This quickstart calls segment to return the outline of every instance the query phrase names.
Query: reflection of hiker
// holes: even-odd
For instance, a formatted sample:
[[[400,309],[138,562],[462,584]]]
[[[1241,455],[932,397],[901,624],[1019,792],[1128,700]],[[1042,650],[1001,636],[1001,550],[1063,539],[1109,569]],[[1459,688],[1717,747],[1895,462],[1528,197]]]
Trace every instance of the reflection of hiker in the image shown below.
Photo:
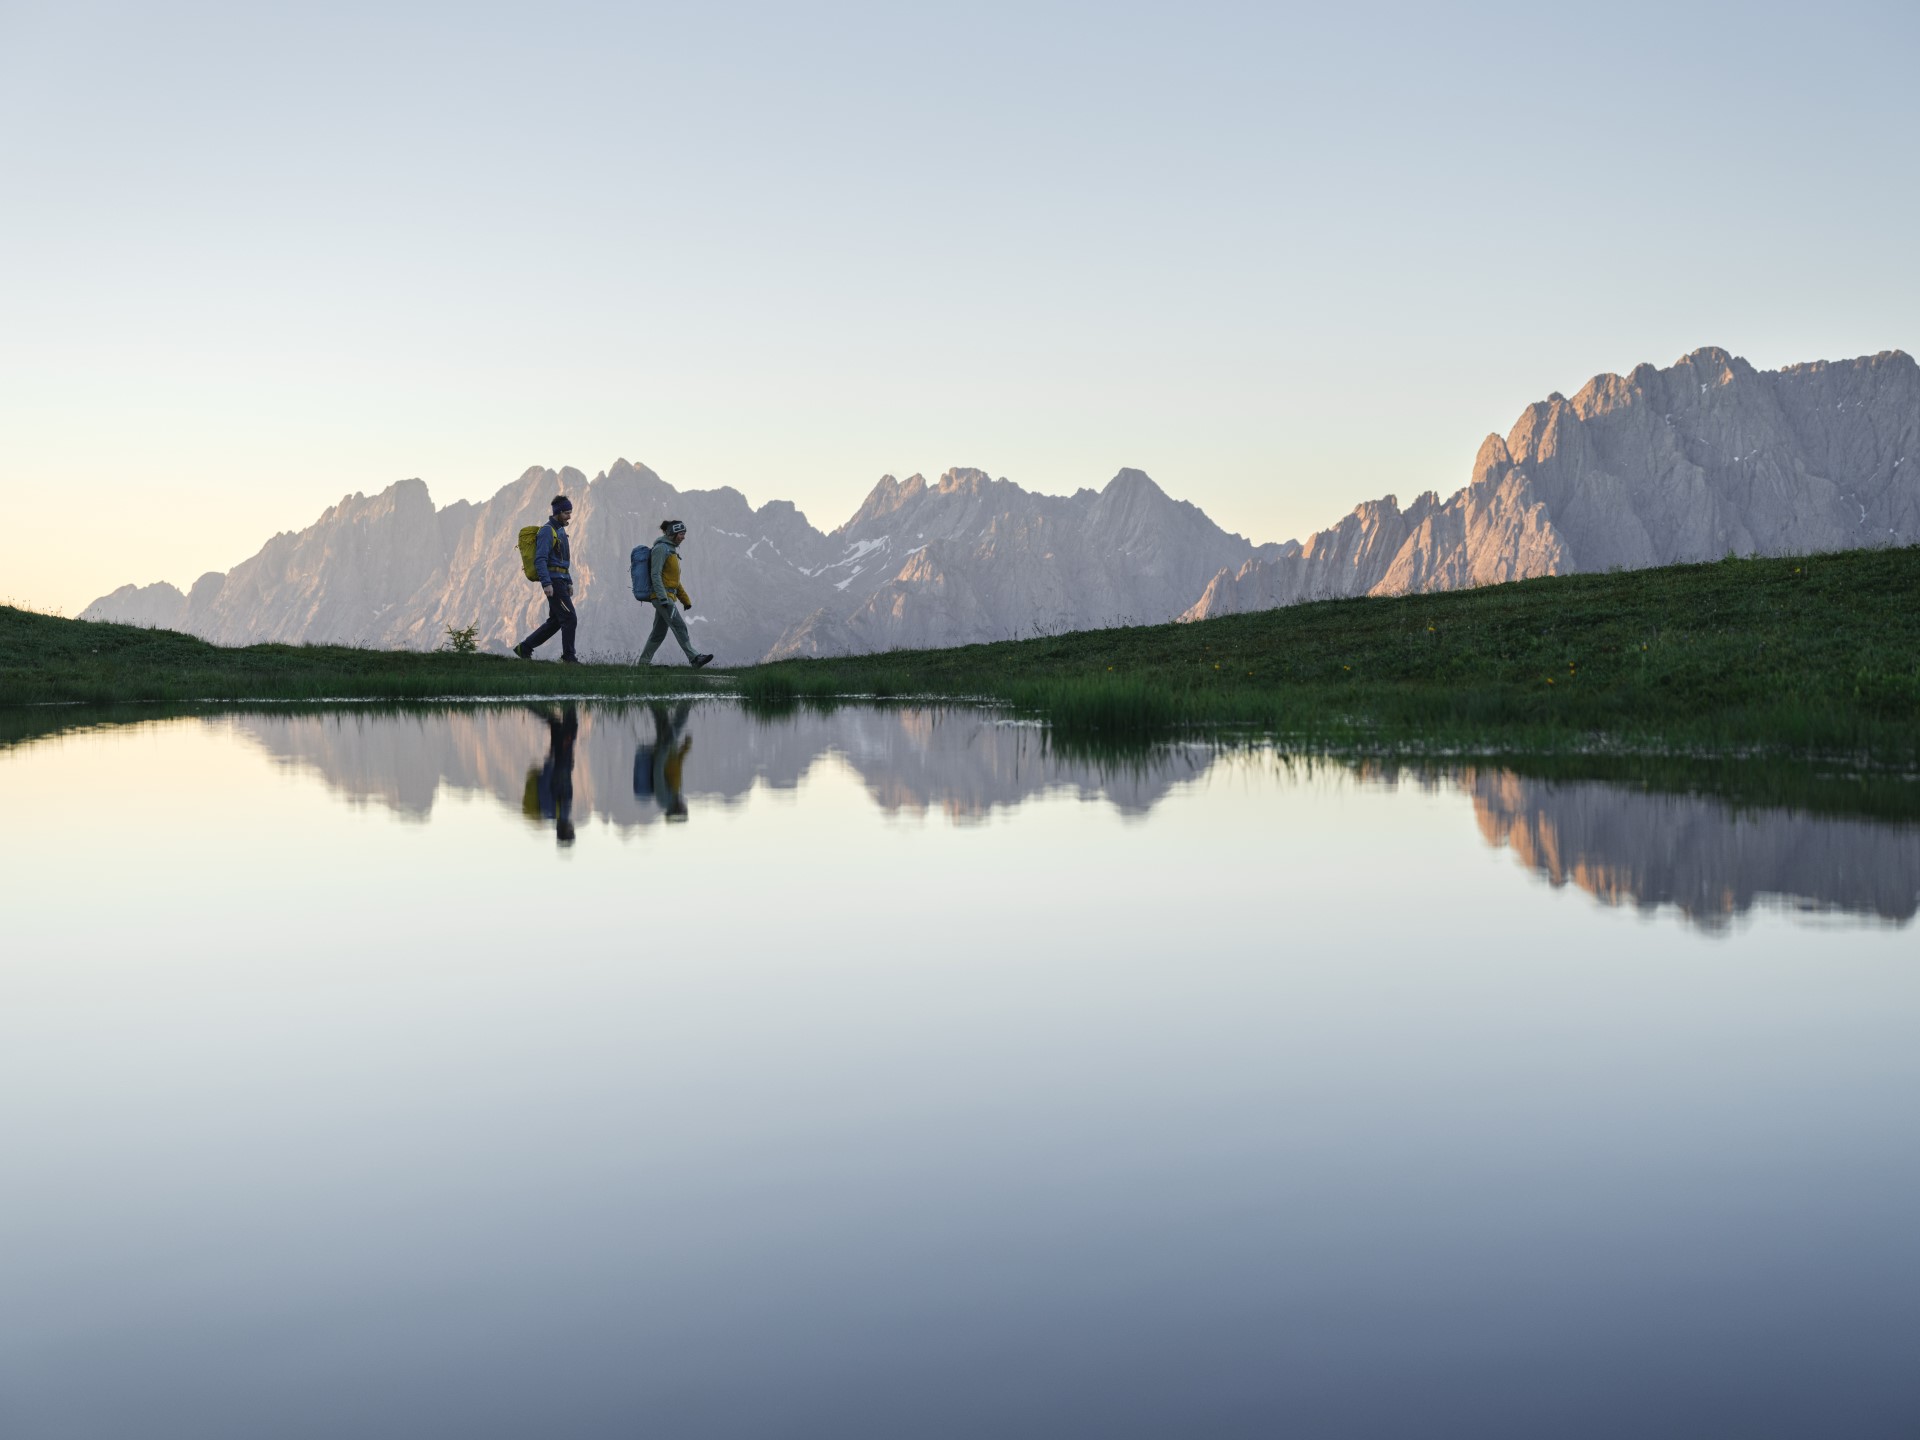
[[[539,528],[535,543],[533,569],[548,600],[548,619],[514,648],[514,654],[523,659],[531,659],[533,651],[557,633],[562,639],[562,663],[579,663],[574,649],[577,618],[572,599],[573,586],[570,571],[570,547],[566,531],[571,518],[572,502],[563,495],[554,498],[549,522]]]
[[[540,816],[555,821],[557,843],[563,846],[571,845],[576,837],[572,817],[574,752],[579,723],[576,707],[569,702],[557,712],[545,708],[529,707],[548,724],[549,732],[549,753],[537,779],[537,796]]]
[[[684,762],[692,740],[684,733],[692,702],[686,701],[676,705],[671,717],[664,705],[651,705],[655,728],[654,743],[641,745],[636,752],[634,768],[634,792],[637,798],[652,798],[661,805],[669,821],[685,822],[688,813],[683,791]]]
[[[655,613],[651,634],[643,650],[640,663],[650,665],[669,629],[694,668],[705,666],[715,658],[709,653],[697,653],[692,647],[686,622],[675,605],[690,611],[691,601],[680,580],[679,546],[688,532],[684,523],[670,519],[661,524],[662,538],[654,543],[649,554],[637,546],[631,558],[635,598],[653,604]]]

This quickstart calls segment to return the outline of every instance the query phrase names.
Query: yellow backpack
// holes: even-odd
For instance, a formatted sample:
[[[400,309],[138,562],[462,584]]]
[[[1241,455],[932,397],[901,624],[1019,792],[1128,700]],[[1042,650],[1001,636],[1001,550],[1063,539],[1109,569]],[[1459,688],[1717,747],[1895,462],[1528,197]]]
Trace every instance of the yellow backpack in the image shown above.
[[[535,525],[523,527],[518,533],[518,546],[525,576],[530,581],[539,581],[536,569],[536,547],[538,535],[542,526]]]

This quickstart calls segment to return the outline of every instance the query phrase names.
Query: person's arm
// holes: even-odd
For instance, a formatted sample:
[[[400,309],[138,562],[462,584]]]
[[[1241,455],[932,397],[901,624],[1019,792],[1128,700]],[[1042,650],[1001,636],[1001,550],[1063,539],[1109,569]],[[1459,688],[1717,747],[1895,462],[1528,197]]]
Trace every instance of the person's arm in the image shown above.
[[[554,537],[554,528],[550,523],[539,528],[536,540],[534,565],[536,576],[545,592],[552,595],[553,582],[549,569],[549,565]]]
[[[691,601],[689,596],[683,585],[676,584],[675,589],[678,598],[683,608],[690,611],[691,609]]]
[[[657,541],[650,552],[650,597],[656,599],[665,598],[663,572],[668,549]]]

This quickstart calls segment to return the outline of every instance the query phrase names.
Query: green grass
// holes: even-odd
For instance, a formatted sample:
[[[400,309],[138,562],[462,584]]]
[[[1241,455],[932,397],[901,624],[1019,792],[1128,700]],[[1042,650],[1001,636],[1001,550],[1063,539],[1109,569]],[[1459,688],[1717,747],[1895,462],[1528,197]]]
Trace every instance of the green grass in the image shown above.
[[[848,698],[990,700],[1044,718],[1058,744],[1123,747],[1183,733],[1272,735],[1295,745],[1352,751],[1378,748],[1464,754],[1632,751],[1849,757],[1903,765],[1920,755],[1920,547],[1544,579],[1436,595],[1326,602],[1184,625],[1122,628],[952,649],[776,663],[735,672],[732,689],[763,711]],[[112,702],[265,699],[483,697],[552,692],[634,697],[722,677],[619,666],[552,667],[493,657],[275,645],[225,649],[169,632],[78,622],[0,607],[0,706],[49,701]]]
[[[264,645],[223,648],[173,631],[65,619],[0,605],[0,707],[65,702],[108,704],[264,699],[277,700],[339,699],[410,700],[447,696],[496,697],[560,692],[597,695],[642,695],[706,682],[679,667],[642,670],[634,665],[560,665],[495,656],[377,650],[325,645]]]
[[[915,694],[996,698],[1048,719],[1060,736],[1119,741],[1238,727],[1307,744],[1544,752],[1613,747],[1866,756],[1905,762],[1920,752],[1920,547],[1550,578],[1434,595],[1324,602],[1183,625],[1126,628],[934,651],[782,662],[738,673],[741,693],[787,699],[875,693],[873,676],[912,677]]]

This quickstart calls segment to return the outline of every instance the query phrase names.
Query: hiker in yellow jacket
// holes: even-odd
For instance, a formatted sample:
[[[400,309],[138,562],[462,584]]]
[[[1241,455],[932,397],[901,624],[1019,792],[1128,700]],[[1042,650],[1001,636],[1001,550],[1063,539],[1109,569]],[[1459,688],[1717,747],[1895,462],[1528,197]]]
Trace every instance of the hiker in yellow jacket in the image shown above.
[[[691,601],[680,580],[679,547],[688,532],[685,523],[669,519],[661,524],[662,538],[652,545],[650,564],[651,591],[648,598],[656,610],[651,633],[642,653],[641,664],[650,664],[669,629],[694,668],[708,665],[714,658],[711,653],[697,653],[691,645],[689,633],[680,609],[691,610]]]

